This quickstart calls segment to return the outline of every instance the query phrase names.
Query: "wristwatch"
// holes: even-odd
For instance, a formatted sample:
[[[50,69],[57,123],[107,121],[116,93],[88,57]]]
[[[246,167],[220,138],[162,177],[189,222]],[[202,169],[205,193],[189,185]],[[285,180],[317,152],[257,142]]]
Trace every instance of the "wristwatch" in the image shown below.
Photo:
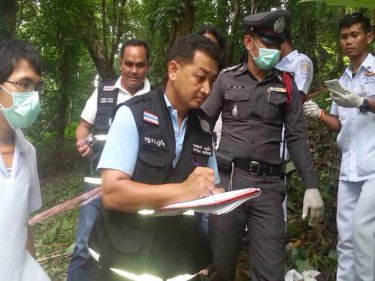
[[[369,111],[370,109],[370,108],[369,104],[368,99],[364,99],[363,102],[363,104],[359,106],[359,110],[360,112],[365,113]]]

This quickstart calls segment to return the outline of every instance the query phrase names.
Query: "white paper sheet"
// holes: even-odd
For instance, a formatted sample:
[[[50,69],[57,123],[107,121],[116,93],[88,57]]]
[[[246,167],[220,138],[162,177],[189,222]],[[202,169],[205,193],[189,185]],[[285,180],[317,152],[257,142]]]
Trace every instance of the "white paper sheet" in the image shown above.
[[[261,192],[259,188],[247,188],[244,189],[226,192],[217,194],[207,197],[195,200],[184,202],[176,203],[169,205],[165,206],[159,210],[155,210],[154,216],[176,215],[181,214],[188,210],[192,210],[196,212],[209,213],[218,215],[227,213],[231,211],[243,203],[252,198],[258,197]]]

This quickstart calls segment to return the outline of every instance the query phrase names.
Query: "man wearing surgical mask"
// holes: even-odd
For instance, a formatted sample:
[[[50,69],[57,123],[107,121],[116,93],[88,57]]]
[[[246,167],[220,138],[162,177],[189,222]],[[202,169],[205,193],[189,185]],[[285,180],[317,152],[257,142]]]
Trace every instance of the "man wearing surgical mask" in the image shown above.
[[[219,186],[227,190],[236,190],[251,187],[260,187],[262,192],[260,196],[245,203],[230,213],[218,216],[209,215],[209,237],[214,257],[213,265],[209,269],[208,280],[234,280],[237,259],[244,229],[248,228],[251,278],[258,281],[284,281],[285,257],[285,224],[282,204],[286,193],[286,188],[283,180],[284,166],[280,157],[280,144],[283,125],[285,126],[285,135],[290,156],[301,176],[306,189],[303,201],[303,220],[310,214],[309,225],[314,226],[318,223],[323,213],[323,204],[320,194],[311,156],[307,144],[307,133],[298,89],[292,77],[287,73],[274,68],[280,58],[280,45],[285,39],[285,31],[290,21],[290,14],[285,10],[259,13],[245,17],[243,42],[248,54],[246,59],[242,64],[223,70],[214,84],[212,93],[201,108],[215,120],[222,112],[222,137],[216,154],[221,182]]]
[[[35,259],[35,253],[31,231],[28,221],[28,215],[41,207],[41,199],[37,169],[35,149],[25,138],[20,129],[29,127],[35,121],[40,110],[39,97],[43,89],[40,58],[32,46],[20,40],[12,39],[0,41],[0,201],[0,280],[15,281],[23,281],[30,280],[45,281],[50,280]]]

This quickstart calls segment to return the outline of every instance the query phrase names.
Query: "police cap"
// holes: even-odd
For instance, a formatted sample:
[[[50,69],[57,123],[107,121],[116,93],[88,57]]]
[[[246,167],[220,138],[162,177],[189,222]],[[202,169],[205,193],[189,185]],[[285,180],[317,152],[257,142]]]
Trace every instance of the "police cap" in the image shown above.
[[[254,32],[259,35],[264,42],[273,45],[277,45],[282,43],[285,39],[286,28],[290,25],[290,15],[288,11],[283,9],[278,9],[272,11],[256,13],[245,17],[243,21],[244,27],[246,31]]]

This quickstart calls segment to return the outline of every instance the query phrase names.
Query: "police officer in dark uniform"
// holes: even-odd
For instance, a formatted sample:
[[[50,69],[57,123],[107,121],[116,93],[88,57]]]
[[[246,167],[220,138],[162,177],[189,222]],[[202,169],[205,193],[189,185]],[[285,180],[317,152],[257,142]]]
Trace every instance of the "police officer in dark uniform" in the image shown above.
[[[303,219],[310,209],[310,225],[316,224],[323,212],[323,204],[318,188],[317,180],[313,168],[313,162],[307,144],[307,131],[304,121],[303,112],[297,87],[291,76],[273,68],[279,60],[280,53],[279,48],[284,39],[284,30],[289,25],[290,15],[285,9],[260,13],[245,17],[244,22],[245,33],[243,41],[248,54],[246,61],[239,65],[223,70],[216,81],[210,96],[201,108],[215,120],[222,112],[222,137],[216,154],[221,181],[219,185],[227,190],[233,190],[251,187],[260,187],[262,192],[260,196],[245,203],[230,213],[221,216],[209,215],[209,237],[215,261],[209,270],[208,280],[234,280],[237,257],[240,249],[242,235],[246,225],[248,230],[252,280],[263,281],[284,280],[285,256],[285,225],[282,204],[287,190],[282,179],[284,172],[280,157],[280,145],[283,124],[290,155],[302,178],[306,189],[304,198]]]
[[[167,204],[195,199],[207,196],[217,191],[214,184],[219,182],[216,161],[213,153],[211,121],[199,107],[211,92],[213,82],[216,78],[219,56],[218,47],[205,37],[197,35],[187,35],[177,40],[171,51],[168,64],[168,80],[164,89],[158,89],[141,96],[133,98],[118,108],[105,145],[98,167],[102,173],[102,201],[104,209],[98,218],[91,233],[89,247],[99,247],[100,259],[94,280],[128,280],[116,274],[112,269],[119,269],[127,274],[139,276],[151,275],[164,280],[187,274],[194,276],[198,271],[208,265],[211,259],[209,247],[200,237],[198,217],[184,215],[153,217],[138,214],[141,209],[157,209]]]

